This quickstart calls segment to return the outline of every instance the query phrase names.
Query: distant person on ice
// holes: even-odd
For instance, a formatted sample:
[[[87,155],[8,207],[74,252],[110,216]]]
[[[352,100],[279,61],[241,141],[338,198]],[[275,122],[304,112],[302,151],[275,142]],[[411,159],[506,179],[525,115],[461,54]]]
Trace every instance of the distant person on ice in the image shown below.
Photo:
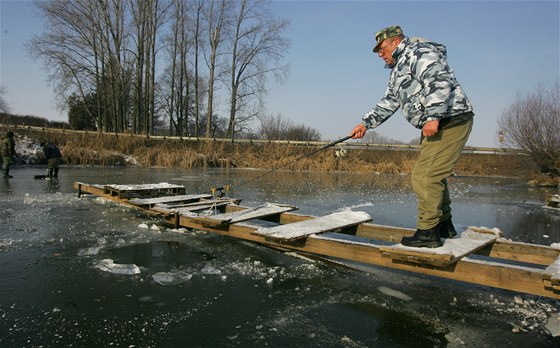
[[[13,158],[15,155],[15,147],[14,134],[12,131],[8,131],[5,136],[1,139],[0,144],[0,154],[2,157],[3,167],[2,165],[3,170],[4,178],[14,178],[9,173],[10,164],[13,162]]]
[[[57,178],[58,176],[59,165],[61,160],[61,153],[57,146],[50,142],[46,143],[46,145],[43,141],[40,145],[42,148],[44,155],[47,160],[47,165],[46,178],[52,179],[53,178]]]
[[[440,237],[447,238],[455,236],[456,232],[451,220],[451,202],[446,180],[451,174],[472,129],[474,112],[470,102],[447,62],[445,45],[418,39],[412,39],[405,36],[399,26],[391,26],[378,32],[375,37],[376,43],[373,51],[386,62],[385,67],[391,69],[388,87],[383,97],[372,110],[364,115],[361,123],[350,132],[354,139],[362,138],[368,129],[376,128],[389,118],[400,108],[409,123],[421,131],[421,150],[412,173],[412,186],[418,200],[417,230],[412,237],[402,237],[402,245],[417,247],[438,247],[444,245]]]

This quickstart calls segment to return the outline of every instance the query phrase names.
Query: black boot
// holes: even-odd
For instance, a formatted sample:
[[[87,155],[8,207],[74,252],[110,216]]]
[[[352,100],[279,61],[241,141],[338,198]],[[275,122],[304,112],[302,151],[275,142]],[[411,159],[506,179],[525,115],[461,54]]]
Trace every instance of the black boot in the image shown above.
[[[457,235],[457,233],[453,224],[451,218],[448,219],[440,222],[439,227],[439,234],[441,238],[452,238]]]
[[[4,178],[13,178],[13,176],[9,175],[9,169],[5,169],[3,170],[4,174]]]
[[[410,237],[402,237],[401,244],[406,246],[413,247],[423,247],[434,248],[442,246],[443,244],[439,234],[439,224],[433,228],[426,230],[418,229],[414,235]]]

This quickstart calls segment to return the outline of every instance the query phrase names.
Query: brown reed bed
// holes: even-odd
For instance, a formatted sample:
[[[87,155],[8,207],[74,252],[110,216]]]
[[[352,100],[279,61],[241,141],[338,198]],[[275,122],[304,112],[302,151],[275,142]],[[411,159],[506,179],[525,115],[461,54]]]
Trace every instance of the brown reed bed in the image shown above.
[[[286,170],[319,172],[342,171],[360,173],[411,174],[418,152],[412,150],[382,150],[349,147],[346,157],[337,158],[334,156],[335,148],[330,148],[305,158],[299,159],[316,149],[316,147],[268,143],[238,143],[168,139],[158,139],[123,135],[92,133],[55,133],[32,130],[18,129],[17,133],[34,139],[38,142],[48,140],[58,145],[63,154],[63,162],[70,165],[133,166],[181,168],[187,169],[208,167],[273,169],[281,167]],[[460,175],[520,177],[530,178],[538,172],[528,156],[513,154],[483,154],[463,153],[456,167],[456,173]]]

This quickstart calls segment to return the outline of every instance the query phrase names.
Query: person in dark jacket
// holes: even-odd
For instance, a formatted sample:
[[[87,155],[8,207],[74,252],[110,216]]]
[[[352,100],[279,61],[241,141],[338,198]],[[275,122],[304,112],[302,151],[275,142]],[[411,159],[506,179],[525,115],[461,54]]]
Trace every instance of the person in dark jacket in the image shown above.
[[[376,43],[373,52],[384,60],[386,68],[391,69],[389,83],[385,94],[373,109],[362,117],[362,121],[350,132],[354,139],[362,138],[368,129],[372,129],[380,125],[390,117],[400,108],[408,122],[421,131],[421,145],[419,157],[412,172],[412,187],[418,198],[418,213],[416,221],[416,233],[410,237],[403,237],[401,241],[403,245],[414,247],[438,247],[443,245],[441,238],[450,238],[457,234],[451,220],[451,202],[446,180],[451,174],[472,129],[474,115],[472,105],[448,64],[445,46],[434,42],[406,37],[399,26],[393,26],[381,30],[375,36]]]
[[[57,178],[58,176],[59,165],[61,160],[61,153],[57,146],[50,142],[46,143],[42,143],[40,144],[42,148],[44,155],[47,160],[47,165],[46,178]]]
[[[15,155],[15,147],[14,134],[12,131],[8,131],[5,137],[2,138],[0,142],[0,154],[2,158],[3,166],[3,170],[4,178],[14,178],[9,173],[10,164],[13,162],[13,158]]]

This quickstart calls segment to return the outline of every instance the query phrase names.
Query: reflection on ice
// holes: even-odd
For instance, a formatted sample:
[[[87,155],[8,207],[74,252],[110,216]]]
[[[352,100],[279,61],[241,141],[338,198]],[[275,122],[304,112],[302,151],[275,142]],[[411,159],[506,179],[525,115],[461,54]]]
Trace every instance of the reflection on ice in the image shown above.
[[[118,264],[114,263],[112,259],[104,259],[95,263],[94,267],[106,272],[118,274],[124,274],[131,275],[140,273],[139,267],[134,264]]]

